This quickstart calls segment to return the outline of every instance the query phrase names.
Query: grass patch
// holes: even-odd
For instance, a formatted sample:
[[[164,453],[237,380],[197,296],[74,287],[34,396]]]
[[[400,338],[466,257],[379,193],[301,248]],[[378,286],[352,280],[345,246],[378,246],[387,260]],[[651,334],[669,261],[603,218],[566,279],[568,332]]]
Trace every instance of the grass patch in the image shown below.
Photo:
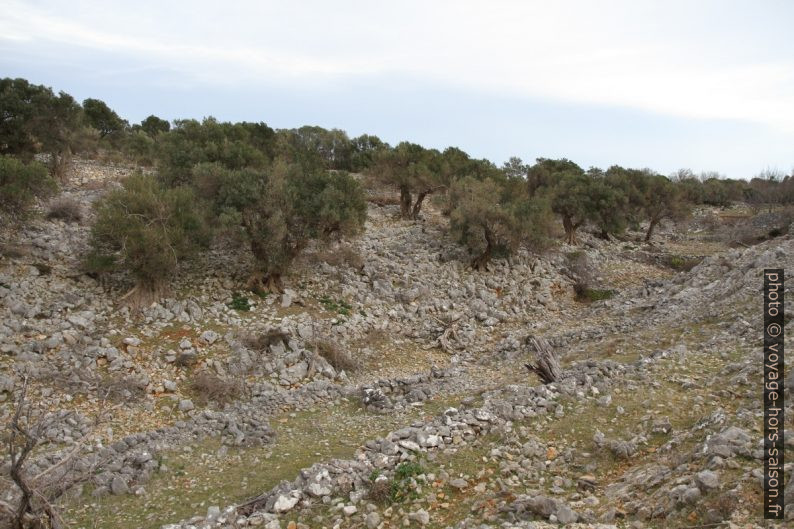
[[[66,508],[65,517],[72,529],[92,529],[96,527],[112,527],[116,529],[158,529],[163,525],[201,514],[211,505],[225,506],[243,501],[270,489],[281,481],[294,479],[300,470],[320,461],[351,458],[359,446],[367,440],[379,437],[405,424],[423,417],[426,411],[421,408],[386,416],[364,412],[354,403],[343,401],[337,404],[308,411],[289,414],[270,420],[276,435],[276,443],[264,446],[229,448],[225,455],[219,454],[221,440],[210,438],[184,449],[159,454],[170,472],[154,475],[145,486],[145,495],[108,496],[100,499],[93,498],[88,491]]]
[[[318,299],[320,303],[327,311],[332,312],[345,316],[350,316],[352,312],[352,306],[344,300],[335,300],[326,295],[324,295]]]
[[[672,255],[667,258],[666,261],[667,266],[677,271],[689,271],[702,261],[702,257],[687,257],[676,255]]]
[[[615,291],[610,289],[596,289],[582,286],[581,288],[574,288],[577,296],[577,301],[584,302],[593,302],[610,299],[615,295]],[[579,285],[575,286],[579,287]]]

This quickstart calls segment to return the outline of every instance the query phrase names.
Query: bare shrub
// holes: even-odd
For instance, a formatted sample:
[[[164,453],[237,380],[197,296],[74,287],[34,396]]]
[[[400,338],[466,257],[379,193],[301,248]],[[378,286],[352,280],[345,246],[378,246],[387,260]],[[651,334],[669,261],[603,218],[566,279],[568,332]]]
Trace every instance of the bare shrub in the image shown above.
[[[100,401],[115,402],[127,402],[141,400],[145,395],[145,387],[132,378],[120,373],[110,373],[106,375],[101,375],[94,372],[76,368],[57,369],[53,368],[47,372],[41,373],[38,381],[48,384],[62,392],[74,395],[95,395]]]
[[[239,339],[242,344],[249,349],[257,351],[264,351],[272,345],[280,343],[286,344],[291,336],[287,333],[278,329],[270,329],[264,332],[258,332],[244,331],[239,335]]]
[[[83,218],[83,211],[81,206],[75,199],[68,197],[59,197],[50,202],[46,218],[52,220],[54,219],[63,220],[67,222],[80,222]]]
[[[244,381],[220,377],[217,375],[204,371],[197,374],[193,379],[190,386],[201,404],[213,401],[220,404],[233,401],[241,396],[244,390]]]
[[[317,339],[313,345],[315,352],[321,356],[338,371],[343,370],[349,372],[357,370],[359,366],[355,360],[344,350],[336,343],[328,339]]]
[[[112,402],[128,402],[142,399],[145,395],[145,388],[131,378],[117,374],[113,374],[102,377],[97,377],[93,384],[97,394],[101,399],[105,399]]]
[[[77,486],[90,480],[101,461],[97,460],[92,464],[86,464],[82,458],[87,452],[85,438],[79,440],[62,452],[43,469],[38,468],[33,472],[29,463],[38,447],[44,443],[46,431],[56,425],[56,421],[65,420],[72,415],[51,414],[36,415],[27,399],[28,379],[24,378],[10,422],[2,433],[2,440],[6,447],[9,458],[8,474],[13,486],[4,475],[0,479],[0,483],[10,491],[15,487],[8,501],[0,500],[0,526],[16,529],[49,528],[66,528],[66,523],[60,514],[59,501]]]
[[[381,504],[386,503],[391,498],[392,492],[392,480],[381,478],[373,481],[369,489],[367,497],[373,502]]]

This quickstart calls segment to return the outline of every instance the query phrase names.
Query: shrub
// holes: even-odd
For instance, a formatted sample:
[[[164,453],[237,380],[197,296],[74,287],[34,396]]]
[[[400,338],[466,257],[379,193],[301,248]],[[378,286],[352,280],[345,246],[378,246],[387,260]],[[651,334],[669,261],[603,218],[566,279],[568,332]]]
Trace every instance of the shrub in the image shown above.
[[[326,295],[320,297],[319,301],[327,311],[337,313],[344,316],[348,316],[351,314],[352,306],[344,300],[334,300]]]
[[[579,301],[583,301],[592,302],[610,299],[614,296],[615,292],[613,290],[605,289],[599,289],[589,288],[579,289],[575,285],[575,290]]]
[[[504,257],[517,250],[523,242],[537,249],[545,247],[548,243],[548,236],[550,228],[550,211],[545,200],[539,197],[530,198],[524,189],[523,183],[513,182],[500,182],[489,178],[481,181],[468,177],[454,183],[450,192],[450,224],[452,235],[474,255],[471,265],[476,269],[486,269],[491,257]]]
[[[238,398],[243,394],[244,388],[244,382],[240,380],[234,380],[226,378],[222,378],[209,372],[204,371],[197,374],[193,379],[191,383],[191,388],[196,395],[199,402],[203,405],[211,401],[221,404],[232,401]]]
[[[295,164],[278,162],[265,170],[255,169],[229,170],[218,164],[200,164],[194,168],[194,184],[200,195],[213,203],[214,213],[224,226],[239,229],[247,240],[256,262],[256,268],[249,282],[249,288],[255,292],[279,290],[281,276],[311,239],[328,240],[338,236],[355,234],[362,230],[366,215],[366,202],[360,185],[349,173],[307,169]]]
[[[234,292],[232,295],[232,300],[228,304],[229,308],[239,311],[248,312],[251,308],[250,302],[247,297],[244,296],[238,292]]]
[[[242,344],[251,349],[257,351],[263,351],[272,345],[279,343],[287,344],[291,336],[287,333],[277,329],[271,329],[263,333],[245,332],[241,334],[239,338]]]
[[[96,219],[92,228],[91,243],[92,249],[86,261],[89,271],[98,273],[122,270],[129,272],[135,280],[135,287],[127,295],[135,294],[131,301],[147,302],[162,293],[175,271],[180,260],[192,254],[199,246],[207,243],[207,231],[197,207],[193,193],[186,188],[164,189],[151,177],[138,174],[124,180],[122,189],[111,192],[96,204]]]
[[[63,220],[67,222],[80,222],[83,218],[83,213],[81,205],[74,199],[67,197],[58,197],[50,203],[46,217],[48,219],[56,219]]]
[[[321,356],[338,371],[354,372],[359,366],[351,356],[336,343],[326,339],[320,339],[315,342],[314,346],[315,352]]]
[[[384,477],[375,477],[372,482],[368,492],[368,498],[376,503],[383,504],[390,500],[392,492],[392,481]]]
[[[389,498],[391,502],[398,502],[407,499],[414,499],[419,496],[413,486],[412,478],[424,473],[425,469],[419,461],[405,461],[396,467],[393,480],[391,481],[390,494]]]
[[[29,214],[31,206],[35,198],[45,196],[53,192],[57,186],[54,181],[49,175],[46,167],[36,162],[25,163],[11,156],[0,156],[0,219],[15,220],[22,220]]]
[[[669,257],[667,261],[668,266],[676,270],[681,271],[689,271],[701,262],[702,258],[690,257],[686,257],[674,255]]]

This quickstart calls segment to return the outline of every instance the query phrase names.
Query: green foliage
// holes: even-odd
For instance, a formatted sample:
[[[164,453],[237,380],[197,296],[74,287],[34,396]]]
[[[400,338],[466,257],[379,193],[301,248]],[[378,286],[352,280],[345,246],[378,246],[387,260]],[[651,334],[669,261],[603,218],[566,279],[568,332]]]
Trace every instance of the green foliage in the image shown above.
[[[344,316],[349,316],[352,310],[352,306],[344,300],[334,300],[326,295],[325,295],[318,299],[319,301],[327,311],[337,313]]]
[[[577,296],[580,301],[585,301],[592,302],[610,299],[614,296],[615,292],[613,290],[605,289],[601,289],[585,288],[578,292],[577,291]]]
[[[584,174],[583,169],[573,162],[565,158],[559,159],[554,159],[538,158],[535,164],[527,169],[527,186],[530,196],[533,196],[544,188],[551,188],[556,186],[562,176],[567,175],[577,175]]]
[[[649,174],[642,183],[641,191],[643,199],[643,211],[649,224],[645,240],[650,241],[655,227],[664,219],[679,220],[687,216],[690,210],[690,205],[683,200],[682,190],[667,178],[657,174]]]
[[[156,138],[161,133],[167,133],[171,129],[170,124],[168,121],[151,114],[141,122],[139,126],[141,130],[151,138]]]
[[[378,152],[390,147],[379,139],[377,136],[365,134],[351,140],[350,166],[346,169],[356,172],[365,170],[371,167]]]
[[[702,258],[683,257],[681,256],[673,255],[668,258],[667,263],[670,267],[676,270],[681,271],[689,271],[701,262]]]
[[[231,309],[245,312],[250,311],[251,307],[249,299],[238,292],[233,292],[231,301],[228,305]]]
[[[206,227],[197,207],[194,193],[188,188],[165,189],[152,177],[138,174],[123,181],[123,189],[110,192],[96,204],[96,221],[92,228],[91,243],[92,249],[86,264],[90,271],[98,273],[119,270],[130,271],[136,282],[136,288],[142,292],[154,293],[163,288],[175,271],[180,260],[191,255],[198,247],[208,242]]]
[[[128,124],[123,120],[101,100],[89,98],[83,101],[83,111],[88,124],[99,132],[101,137],[103,138],[111,134],[119,132],[125,129]]]
[[[401,463],[395,468],[394,477],[396,481],[402,481],[414,476],[418,476],[426,471],[419,461],[407,461],[402,463]]]
[[[410,462],[406,461],[398,465],[395,470],[394,476],[390,483],[389,500],[391,503],[395,503],[407,500],[417,499],[418,495],[413,485],[413,478],[427,472],[421,463],[417,461]]]
[[[547,245],[550,228],[550,213],[547,201],[541,197],[529,198],[521,180],[496,181],[492,179],[478,180],[470,176],[454,182],[450,191],[450,224],[452,235],[475,256],[472,265],[475,269],[487,269],[487,265],[492,257],[508,255],[516,251],[522,243],[539,250]]]
[[[20,220],[26,217],[35,198],[45,196],[55,191],[57,186],[44,166],[36,162],[25,163],[11,156],[0,156],[0,220],[6,221],[11,220]]]
[[[311,165],[312,160],[322,168],[338,170],[350,170],[353,153],[353,144],[344,131],[337,129],[327,130],[318,126],[304,126],[297,129],[279,132],[283,138],[281,145],[281,156],[293,162],[300,163],[305,166]]]
[[[508,161],[503,164],[502,170],[508,178],[518,179],[519,178],[526,178],[529,171],[529,166],[523,163],[522,159],[518,157],[511,157]]]
[[[264,168],[268,166],[275,133],[264,124],[239,123],[222,123],[212,118],[207,118],[201,122],[194,120],[178,120],[171,131],[158,137],[158,147],[157,151],[159,176],[165,184],[172,187],[191,183],[193,167],[201,163],[217,163],[226,169],[238,170],[246,168]]]
[[[441,156],[438,151],[425,149],[419,145],[406,142],[402,142],[392,149],[379,150],[374,158],[370,173],[382,182],[396,188],[400,193],[400,212],[402,218],[411,219],[418,218],[424,199],[429,195],[446,187],[441,165]]]
[[[143,164],[150,165],[154,162],[156,143],[151,137],[141,130],[136,130],[125,136],[124,141],[123,150],[136,161]]]
[[[193,170],[193,183],[199,195],[213,204],[213,213],[225,227],[239,229],[249,244],[263,278],[278,278],[309,241],[315,239],[326,240],[337,236],[358,234],[361,230],[366,218],[366,202],[360,184],[348,173],[335,171],[305,170],[298,165],[279,161],[264,169],[251,169],[230,170],[218,164],[199,164]]]
[[[50,88],[39,85],[34,85],[23,79],[0,78],[0,107],[2,114],[0,121],[0,154],[11,154],[27,158],[41,152],[51,154],[51,171],[58,177],[63,177],[64,164],[69,158],[76,134],[79,130],[82,116],[82,109],[69,94],[61,92],[56,96]]]

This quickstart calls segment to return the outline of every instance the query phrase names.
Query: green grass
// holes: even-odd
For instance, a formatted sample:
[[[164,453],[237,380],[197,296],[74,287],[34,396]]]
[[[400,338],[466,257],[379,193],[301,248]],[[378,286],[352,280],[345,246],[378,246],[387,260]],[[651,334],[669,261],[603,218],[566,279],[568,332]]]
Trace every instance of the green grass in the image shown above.
[[[600,289],[586,288],[580,296],[582,300],[592,302],[611,299],[614,296],[615,292],[614,290],[606,289]]]
[[[156,475],[144,487],[145,495],[106,496],[100,499],[92,497],[89,490],[66,508],[65,517],[71,529],[113,527],[117,529],[158,529],[163,525],[204,513],[210,505],[224,506],[241,502],[270,489],[281,481],[294,479],[300,471],[316,462],[352,458],[357,448],[366,441],[379,437],[405,424],[427,416],[429,412],[421,407],[389,415],[369,414],[350,401],[313,410],[284,415],[270,421],[276,433],[276,442],[268,445],[243,448],[228,447],[226,455],[217,454],[222,445],[219,439],[207,439],[186,449],[164,453],[159,455],[170,471]],[[440,408],[451,405],[450,400],[433,404]]]
[[[327,311],[332,312],[345,316],[350,316],[352,312],[352,306],[344,300],[335,300],[326,295],[320,297],[318,301]]]

